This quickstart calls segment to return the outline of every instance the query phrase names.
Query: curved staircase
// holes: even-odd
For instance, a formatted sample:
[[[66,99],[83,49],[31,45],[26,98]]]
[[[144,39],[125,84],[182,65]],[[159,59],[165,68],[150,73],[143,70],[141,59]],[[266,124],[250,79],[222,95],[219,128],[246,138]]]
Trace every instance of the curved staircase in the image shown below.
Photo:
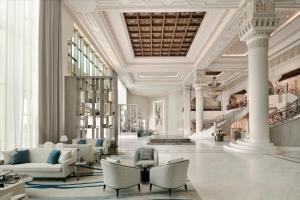
[[[221,129],[225,132],[229,132],[231,124],[236,121],[247,115],[249,111],[248,112],[248,107],[241,107],[243,108],[238,108],[229,113],[225,115],[222,115],[212,120],[207,121],[205,124],[205,129],[202,131],[198,133],[196,133],[190,136],[191,139],[207,139],[215,137],[213,135],[216,131],[217,129]]]
[[[250,140],[251,139],[245,138],[244,139],[240,139],[234,142],[232,140],[228,145],[224,145],[224,150],[229,152],[250,153],[274,153],[276,154],[281,153],[281,150],[272,143],[271,142],[265,143],[255,143]],[[300,98],[298,98],[298,99],[284,107],[274,112],[270,113],[269,118],[269,123],[270,127],[279,126],[285,123],[290,120],[297,118],[297,120],[300,116]]]

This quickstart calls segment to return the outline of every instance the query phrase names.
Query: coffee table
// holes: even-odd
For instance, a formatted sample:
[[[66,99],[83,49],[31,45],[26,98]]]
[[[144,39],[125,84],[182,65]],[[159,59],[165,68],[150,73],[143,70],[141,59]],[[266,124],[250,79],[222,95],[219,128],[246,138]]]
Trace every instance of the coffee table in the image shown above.
[[[0,187],[4,187],[7,184],[14,184],[21,181],[21,182],[28,183],[33,181],[33,177],[29,175],[23,174],[17,174],[11,170],[8,172],[6,172],[6,175],[4,175],[2,180],[0,182]],[[4,174],[3,172],[2,174]]]
[[[81,167],[85,167],[87,164],[87,162],[85,161],[79,161],[75,163],[75,175],[77,176],[77,180],[79,180],[80,176],[80,169]]]
[[[140,173],[141,177],[141,183],[146,184],[148,184],[150,181],[150,168],[146,166],[143,166],[141,169],[141,175]]]
[[[105,151],[101,150],[96,152],[97,156],[97,161],[99,164],[103,156],[106,156],[104,157],[111,155],[109,151],[107,152],[103,152]]]
[[[2,177],[2,180],[0,182],[0,188],[3,188],[5,183],[6,183],[6,176],[13,172],[12,170],[1,170],[0,173],[0,177]]]

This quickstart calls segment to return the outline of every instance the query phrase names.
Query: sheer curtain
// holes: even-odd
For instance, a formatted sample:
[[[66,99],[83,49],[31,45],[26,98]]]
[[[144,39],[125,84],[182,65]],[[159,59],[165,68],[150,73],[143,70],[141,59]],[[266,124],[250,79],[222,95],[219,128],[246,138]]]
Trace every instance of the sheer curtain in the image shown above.
[[[39,17],[39,0],[0,0],[0,150],[11,149],[17,147],[31,147],[36,145],[38,140],[37,128],[38,88],[38,51]]]

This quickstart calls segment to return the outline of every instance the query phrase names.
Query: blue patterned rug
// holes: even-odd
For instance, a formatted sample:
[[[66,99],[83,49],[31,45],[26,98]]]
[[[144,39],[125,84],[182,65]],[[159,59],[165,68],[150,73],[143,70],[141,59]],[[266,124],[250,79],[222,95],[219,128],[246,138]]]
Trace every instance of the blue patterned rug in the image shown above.
[[[141,185],[141,192],[139,192],[137,187],[127,188],[129,189],[120,190],[120,195],[117,199],[115,190],[108,188],[103,192],[103,175],[102,170],[96,167],[88,167],[90,168],[81,169],[80,178],[78,181],[76,176],[72,176],[68,178],[65,183],[59,179],[35,179],[31,182],[26,184],[26,192],[28,195],[30,200],[100,200],[98,199],[105,200],[119,199],[128,200],[159,200],[170,199],[169,197],[168,190],[161,189],[154,186],[152,192],[149,191],[149,185]],[[188,192],[185,192],[183,187],[176,190],[172,194],[172,199],[189,200],[199,200],[201,199],[196,191],[190,182],[187,182],[188,188]]]

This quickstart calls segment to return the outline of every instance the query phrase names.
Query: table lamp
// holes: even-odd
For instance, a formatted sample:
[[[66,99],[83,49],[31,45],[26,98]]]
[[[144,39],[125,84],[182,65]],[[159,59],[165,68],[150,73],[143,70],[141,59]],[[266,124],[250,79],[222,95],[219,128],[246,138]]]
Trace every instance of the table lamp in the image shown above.
[[[60,143],[61,142],[65,144],[68,142],[68,137],[65,135],[61,135],[60,139]]]

